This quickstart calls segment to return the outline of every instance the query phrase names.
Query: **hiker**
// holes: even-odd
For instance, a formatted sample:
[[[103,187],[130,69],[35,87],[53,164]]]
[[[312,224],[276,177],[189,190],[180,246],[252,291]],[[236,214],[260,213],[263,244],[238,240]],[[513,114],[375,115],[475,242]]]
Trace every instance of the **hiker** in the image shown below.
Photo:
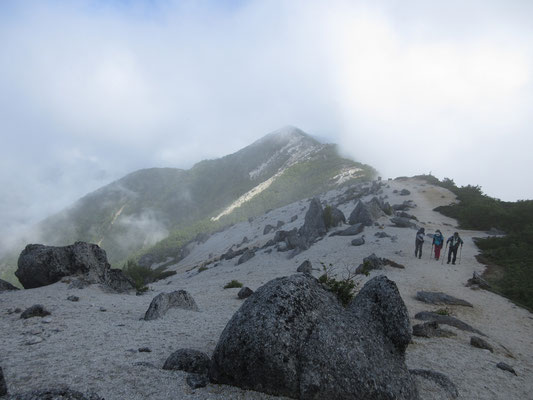
[[[440,230],[437,230],[435,234],[433,236],[433,240],[432,245],[433,243],[434,249],[435,259],[439,261],[440,255],[440,253],[444,243],[444,238]]]
[[[447,264],[449,264],[451,260],[454,266],[455,264],[456,258],[459,245],[462,247],[463,245],[463,241],[459,236],[458,232],[456,232],[447,240],[446,245],[450,244],[448,255],[448,259]],[[453,255],[453,261],[452,258],[452,253]]]
[[[422,256],[422,248],[424,241],[425,228],[420,228],[417,233],[416,235],[415,246],[415,259],[418,255],[419,260]]]

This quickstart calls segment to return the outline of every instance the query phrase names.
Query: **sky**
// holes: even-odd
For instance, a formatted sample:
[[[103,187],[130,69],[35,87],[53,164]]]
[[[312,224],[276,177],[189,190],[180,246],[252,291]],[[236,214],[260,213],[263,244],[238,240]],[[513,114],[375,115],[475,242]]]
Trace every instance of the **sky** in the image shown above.
[[[463,184],[480,185],[485,193],[503,200],[532,199],[533,141],[533,2],[528,0],[418,0],[359,1],[335,0],[189,0],[1,0],[0,13],[0,237],[5,241],[25,228],[73,203],[80,197],[135,170],[152,167],[190,168],[195,162],[232,153],[280,127],[291,125],[339,145],[344,154],[375,167],[384,178],[428,173]]]

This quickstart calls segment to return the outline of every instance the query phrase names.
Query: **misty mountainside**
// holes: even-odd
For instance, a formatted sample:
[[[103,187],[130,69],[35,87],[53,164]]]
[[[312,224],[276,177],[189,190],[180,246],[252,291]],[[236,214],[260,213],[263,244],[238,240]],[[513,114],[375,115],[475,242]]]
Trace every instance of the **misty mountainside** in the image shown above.
[[[269,134],[237,152],[218,159],[201,161],[188,170],[169,168],[153,168],[136,171],[87,195],[59,214],[49,217],[40,224],[41,240],[50,245],[66,245],[78,240],[96,243],[105,249],[112,264],[122,262],[128,258],[140,254],[156,244],[151,253],[162,257],[178,250],[181,245],[198,233],[211,231],[223,226],[260,214],[264,212],[354,181],[368,181],[375,175],[375,170],[368,166],[340,157],[335,145],[320,143],[299,129],[292,127],[286,127]]]

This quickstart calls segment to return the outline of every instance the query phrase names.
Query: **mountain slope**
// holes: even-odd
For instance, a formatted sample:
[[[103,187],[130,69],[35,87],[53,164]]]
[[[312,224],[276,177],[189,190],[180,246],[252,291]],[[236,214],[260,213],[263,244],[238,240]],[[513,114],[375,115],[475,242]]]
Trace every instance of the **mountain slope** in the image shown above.
[[[370,167],[340,157],[334,145],[320,143],[297,128],[287,127],[269,134],[238,152],[218,159],[201,161],[188,170],[169,168],[155,168],[136,171],[82,198],[68,209],[43,221],[39,228],[47,244],[64,245],[79,240],[97,243],[106,250],[111,262],[121,262],[133,253],[137,254],[164,239],[169,238],[157,247],[167,252],[178,247],[190,235],[244,219],[354,180],[369,180],[376,172]]]

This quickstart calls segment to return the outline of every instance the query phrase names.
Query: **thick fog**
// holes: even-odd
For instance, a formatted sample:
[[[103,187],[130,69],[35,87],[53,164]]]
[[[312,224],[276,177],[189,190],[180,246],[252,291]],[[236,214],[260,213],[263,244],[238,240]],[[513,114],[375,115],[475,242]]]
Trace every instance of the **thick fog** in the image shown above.
[[[454,179],[459,184],[479,184],[487,194],[505,200],[533,198],[529,175],[533,168],[531,125],[533,121],[533,1],[300,1],[252,0],[216,1],[124,0],[118,1],[4,0],[0,2],[0,248],[24,228],[74,202],[77,198],[134,170],[154,166],[188,168],[198,161],[231,153],[288,123],[341,146],[343,152],[378,169],[384,177],[429,173]]]

